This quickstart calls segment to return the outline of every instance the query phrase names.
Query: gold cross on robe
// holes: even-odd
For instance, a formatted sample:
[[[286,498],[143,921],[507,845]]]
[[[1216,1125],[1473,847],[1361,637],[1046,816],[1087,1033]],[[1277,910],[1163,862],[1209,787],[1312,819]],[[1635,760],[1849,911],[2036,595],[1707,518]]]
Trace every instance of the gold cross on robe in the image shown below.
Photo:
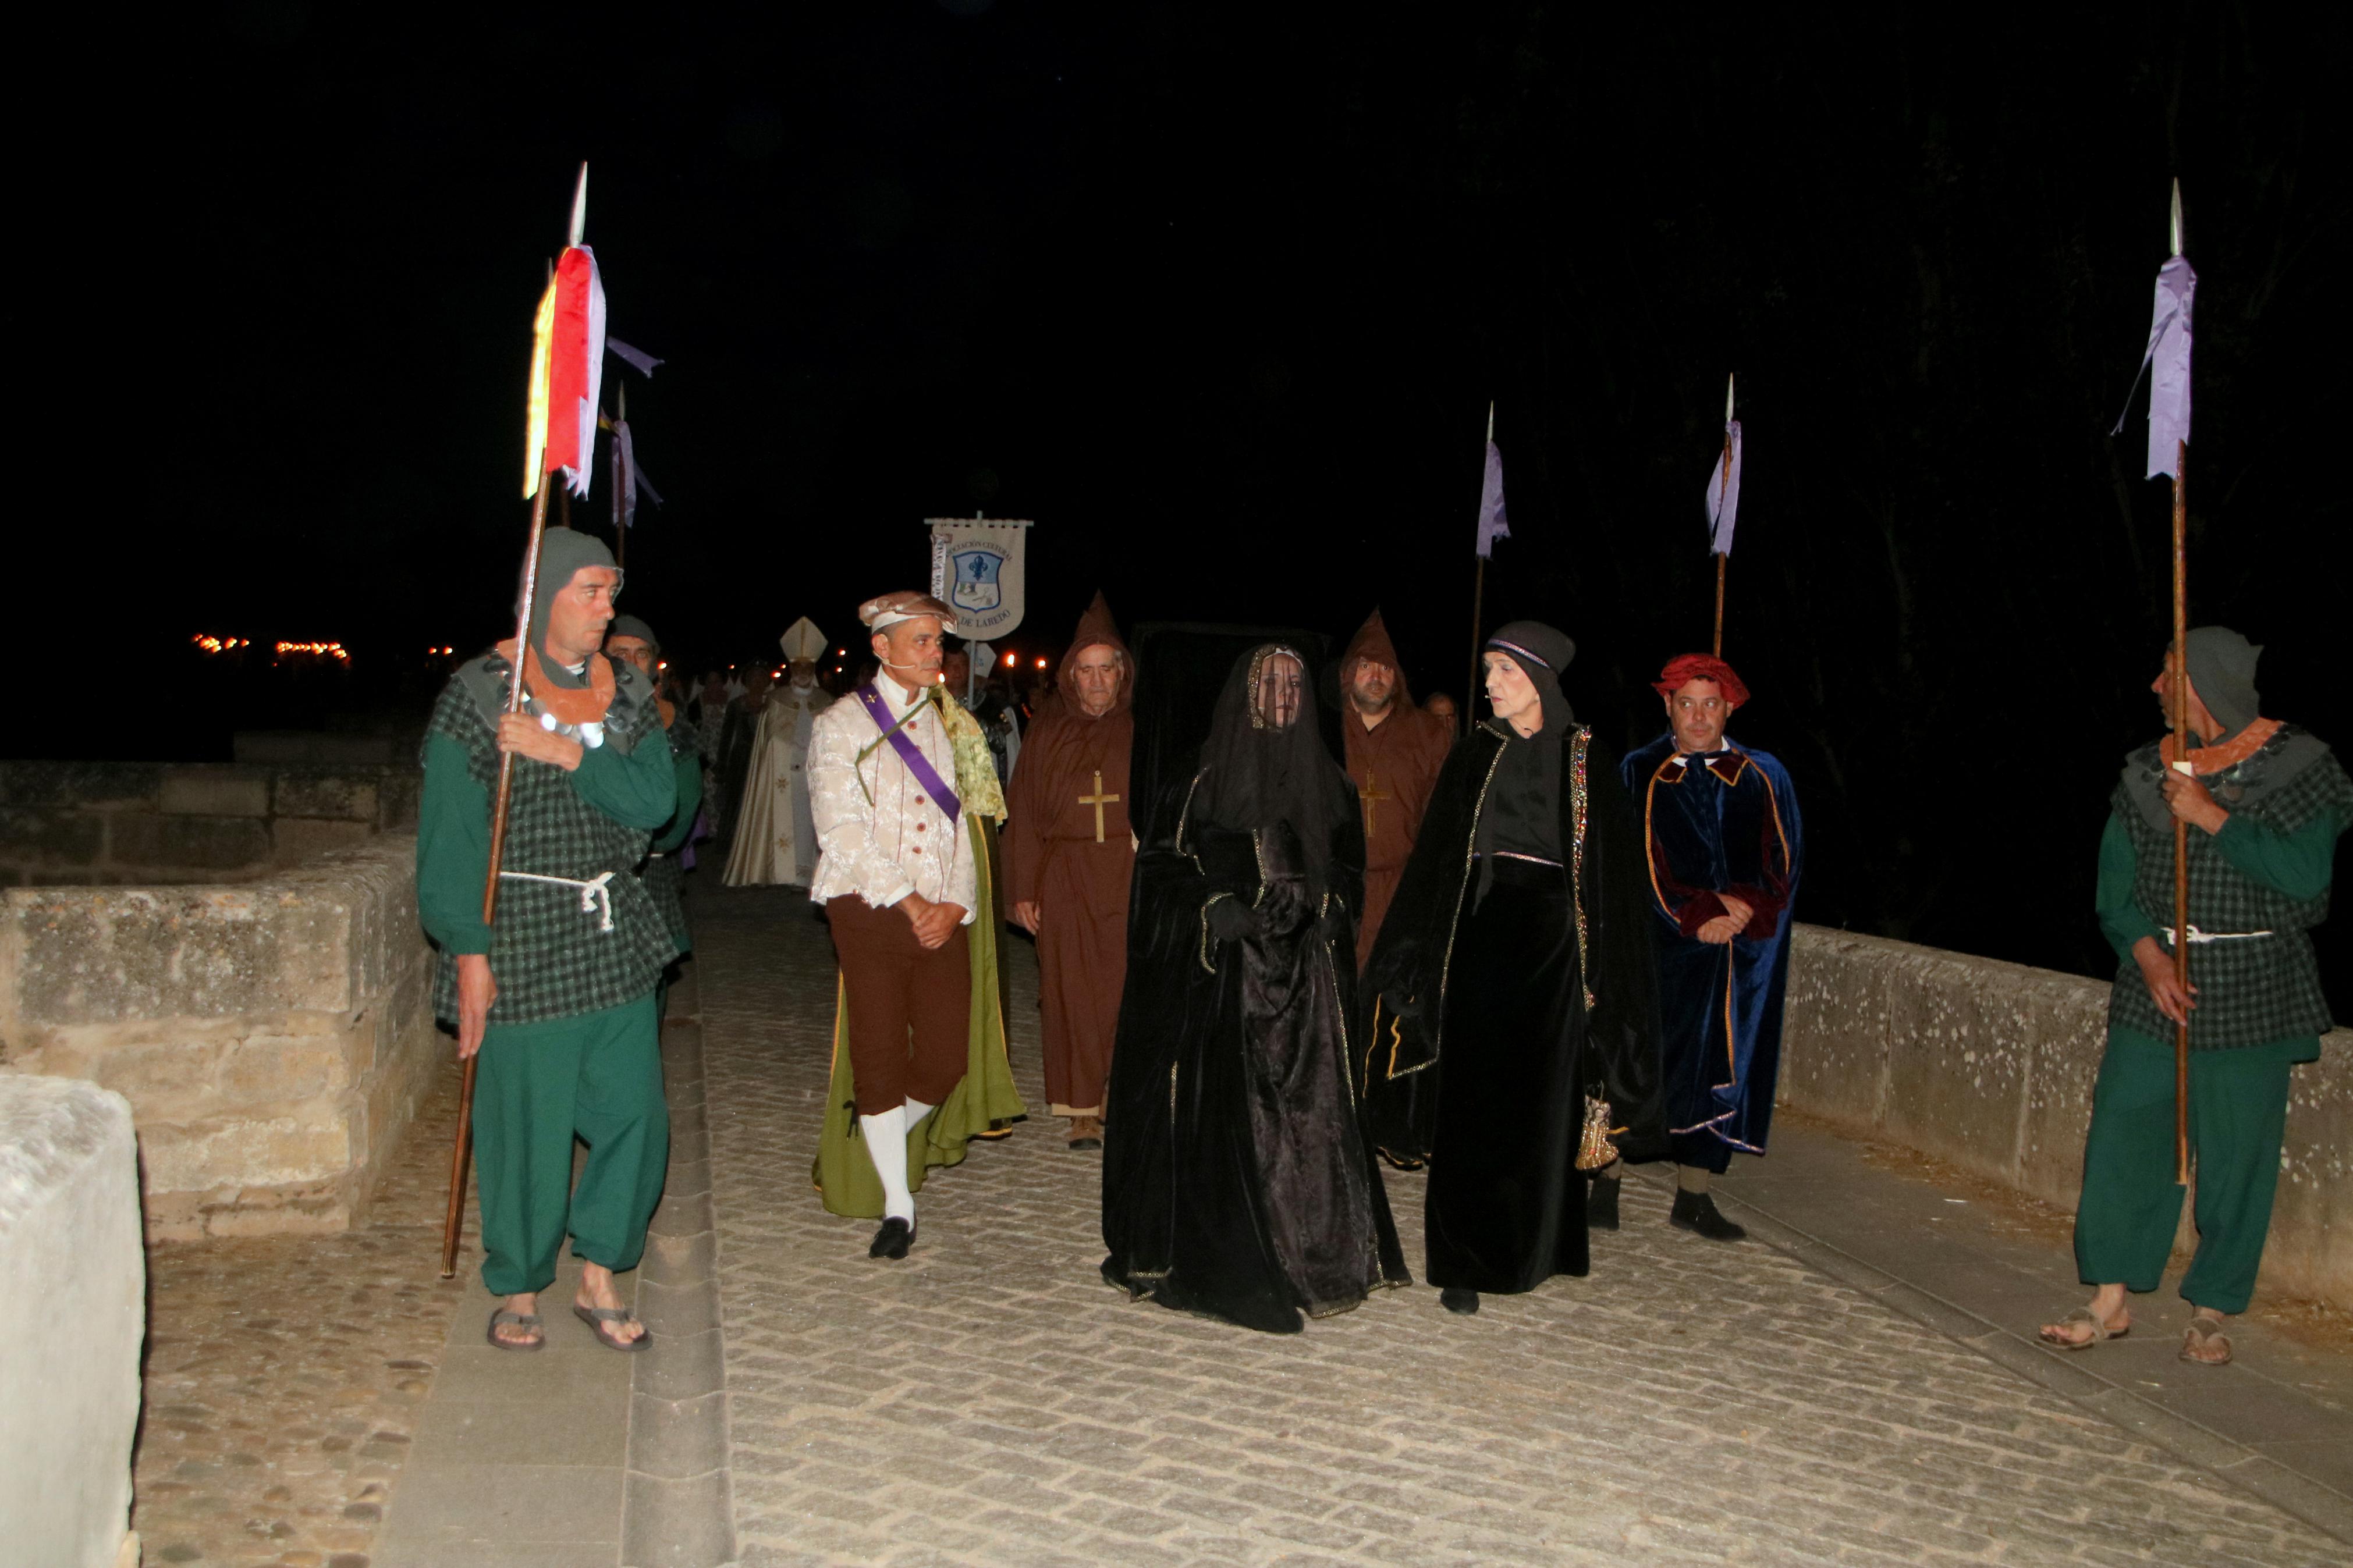
[[[1094,794],[1078,796],[1078,804],[1092,806],[1094,816],[1094,841],[1099,845],[1105,842],[1104,805],[1119,803],[1122,798],[1118,794],[1104,794],[1102,773],[1099,769],[1093,771]]]
[[[1359,798],[1364,813],[1365,831],[1368,841],[1373,833],[1377,804],[1381,801],[1394,799],[1394,795],[1377,790],[1376,773],[1368,769],[1366,781],[1359,790]]]

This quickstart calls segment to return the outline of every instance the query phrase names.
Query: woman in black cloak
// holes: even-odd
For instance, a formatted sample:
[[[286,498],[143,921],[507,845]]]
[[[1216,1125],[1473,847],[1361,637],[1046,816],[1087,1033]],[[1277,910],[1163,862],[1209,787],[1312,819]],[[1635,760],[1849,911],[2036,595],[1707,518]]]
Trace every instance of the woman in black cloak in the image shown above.
[[[1495,714],[1455,745],[1440,772],[1410,858],[1366,972],[1372,1008],[1357,1065],[1369,1132],[1383,1152],[1400,1165],[1427,1164],[1427,1276],[1451,1311],[1476,1312],[1479,1292],[1528,1292],[1553,1274],[1587,1275],[1586,1181],[1575,1164],[1589,1094],[1608,1102],[1608,1129],[1630,1158],[1654,1158],[1663,1137],[1656,997],[1643,841],[1611,753],[1574,721],[1557,681],[1575,645],[1555,628],[1526,621],[1507,624],[1485,643],[1486,687]]]
[[[1140,847],[1131,902],[1129,963],[1108,1092],[1103,1202],[1104,1278],[1135,1296],[1275,1333],[1358,1305],[1374,1288],[1409,1282],[1375,1156],[1356,1114],[1346,1033],[1356,1000],[1352,949],[1365,851],[1355,791],[1323,743],[1307,707],[1306,660],[1289,646],[1266,644],[1241,658],[1222,691],[1198,768],[1152,821],[1174,825]]]

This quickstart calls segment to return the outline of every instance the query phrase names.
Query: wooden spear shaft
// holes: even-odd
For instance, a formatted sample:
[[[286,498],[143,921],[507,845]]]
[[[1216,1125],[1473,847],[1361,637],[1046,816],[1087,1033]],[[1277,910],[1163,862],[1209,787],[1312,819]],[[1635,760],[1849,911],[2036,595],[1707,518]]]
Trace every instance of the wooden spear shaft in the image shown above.
[[[2186,773],[2189,771],[2189,699],[2190,689],[2186,662],[2187,603],[2186,584],[2186,443],[2178,444],[2171,525],[2174,674],[2172,696],[2174,757]],[[2177,984],[2186,1002],[2189,993],[2189,910],[2188,823],[2178,816],[2173,820],[2175,887],[2173,961]],[[2175,1026],[2177,1185],[2189,1181],[2189,1025],[2186,1018]]]
[[[1727,558],[1724,553],[1718,553],[1715,558],[1715,591],[1713,648],[1714,655],[1720,659],[1722,654],[1725,579]]]
[[[454,1278],[471,1144],[470,1112],[476,1084],[479,1052],[464,1060],[442,1246],[441,1279]],[[545,528],[548,491],[554,481],[543,476],[533,496],[522,574],[515,644],[516,657],[512,667],[506,712],[520,713],[524,695],[521,659],[529,639],[531,608],[534,599],[540,550]],[[514,755],[501,751],[493,810],[491,844],[482,901],[484,924],[494,924],[504,843],[508,824]]]
[[[623,491],[624,470],[620,440],[621,429],[626,421],[626,385],[617,385],[617,413],[611,429],[610,454],[616,560],[617,568],[626,570],[626,542],[628,531],[626,505],[628,499]]]
[[[1480,630],[1482,614],[1484,557],[1481,556],[1477,562],[1474,581],[1471,671],[1463,721],[1466,725],[1477,723],[1476,708],[1482,675],[1482,664]]]

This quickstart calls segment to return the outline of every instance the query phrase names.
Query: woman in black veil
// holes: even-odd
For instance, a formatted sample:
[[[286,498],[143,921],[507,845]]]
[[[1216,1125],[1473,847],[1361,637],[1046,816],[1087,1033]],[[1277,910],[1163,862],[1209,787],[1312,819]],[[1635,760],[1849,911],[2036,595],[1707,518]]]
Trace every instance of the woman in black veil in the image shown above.
[[[1277,1333],[1356,1305],[1375,1288],[1409,1282],[1376,1162],[1355,1112],[1346,1033],[1355,1001],[1353,947],[1365,850],[1354,790],[1325,748],[1309,712],[1305,658],[1290,646],[1269,643],[1240,658],[1222,691],[1198,767],[1152,821],[1170,826],[1140,848],[1131,904],[1128,972],[1108,1093],[1103,1203],[1104,1278],[1136,1296]]]

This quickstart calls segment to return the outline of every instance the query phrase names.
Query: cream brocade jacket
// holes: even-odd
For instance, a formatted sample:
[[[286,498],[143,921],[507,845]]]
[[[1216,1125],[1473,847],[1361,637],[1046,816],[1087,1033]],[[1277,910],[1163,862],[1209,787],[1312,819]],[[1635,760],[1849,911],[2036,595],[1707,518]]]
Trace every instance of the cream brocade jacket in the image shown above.
[[[974,919],[977,883],[968,834],[942,812],[887,742],[874,747],[860,763],[858,754],[881,738],[881,729],[854,693],[833,703],[812,721],[807,773],[820,854],[809,897],[819,901],[854,893],[877,909],[892,906],[913,890],[935,902],[953,902],[965,909],[964,924]],[[957,779],[954,744],[937,708],[926,708],[901,729],[953,790]],[[875,683],[895,721],[926,699],[885,678]]]

